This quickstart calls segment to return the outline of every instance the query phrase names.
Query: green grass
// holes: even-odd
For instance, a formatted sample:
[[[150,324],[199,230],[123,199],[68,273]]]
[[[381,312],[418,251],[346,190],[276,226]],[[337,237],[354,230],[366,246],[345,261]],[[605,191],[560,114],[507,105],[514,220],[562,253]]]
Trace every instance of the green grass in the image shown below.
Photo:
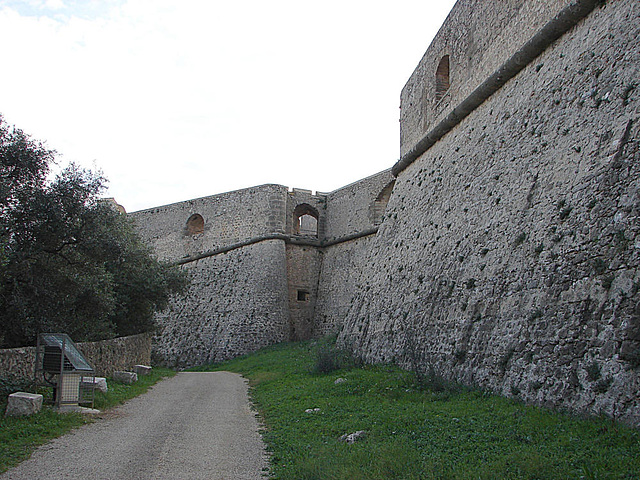
[[[59,414],[47,405],[37,414],[26,417],[3,417],[6,406],[6,400],[0,403],[1,414],[0,421],[0,474],[28,458],[36,447],[75,428],[92,421],[91,417],[75,413]],[[107,410],[147,391],[149,387],[165,377],[175,375],[174,371],[158,368],[154,368],[149,376],[140,376],[138,382],[132,385],[124,385],[108,379],[108,393],[96,392],[95,403],[95,408],[102,410]]]
[[[149,375],[142,376],[138,376],[138,381],[133,384],[129,385],[116,382],[112,379],[108,379],[108,391],[104,393],[96,391],[95,395],[94,408],[101,410],[109,409],[121,404],[128,400],[144,393],[152,386],[163,378],[175,376],[176,372],[165,368],[154,367]]]
[[[72,413],[62,415],[57,413],[50,407],[44,407],[40,413],[27,417],[0,417],[0,473],[27,459],[35,448],[51,439],[59,436],[89,421],[80,414]],[[3,413],[5,408],[3,404]]]
[[[214,366],[200,367],[196,370],[226,370],[241,373],[250,380],[252,398],[260,412],[265,425],[263,436],[271,453],[272,478],[301,480],[360,479],[633,479],[640,478],[640,431],[620,425],[608,419],[585,419],[524,405],[511,400],[431,380],[437,391],[416,383],[414,375],[393,366],[352,366],[328,373],[317,373],[317,362],[326,352],[326,342],[304,342],[273,347],[252,355]],[[338,441],[339,436],[364,429],[368,434],[364,441],[349,445]],[[309,408],[320,408],[320,413],[304,413]],[[333,382],[341,376],[348,381],[337,385]]]

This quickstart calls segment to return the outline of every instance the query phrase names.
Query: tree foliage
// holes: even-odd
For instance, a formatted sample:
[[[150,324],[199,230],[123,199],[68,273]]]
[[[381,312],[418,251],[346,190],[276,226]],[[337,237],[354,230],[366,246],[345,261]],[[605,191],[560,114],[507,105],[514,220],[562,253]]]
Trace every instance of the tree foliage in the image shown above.
[[[55,153],[17,129],[8,126],[0,117],[0,340],[6,347],[32,344],[39,331],[64,331],[77,340],[94,340],[149,331],[153,328],[153,313],[166,307],[171,295],[182,291],[188,283],[185,274],[177,268],[159,262],[142,242],[130,220],[100,198],[106,182],[102,176],[73,165],[66,168],[51,181],[47,180]]]

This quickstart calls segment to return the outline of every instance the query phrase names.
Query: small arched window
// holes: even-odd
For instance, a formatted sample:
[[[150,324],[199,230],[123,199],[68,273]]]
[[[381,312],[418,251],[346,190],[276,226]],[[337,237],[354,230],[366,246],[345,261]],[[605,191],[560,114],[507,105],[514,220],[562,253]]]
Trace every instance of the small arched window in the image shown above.
[[[380,225],[382,222],[384,214],[392,192],[393,188],[395,184],[395,180],[393,180],[388,184],[386,185],[377,197],[375,201],[370,205],[370,220],[373,225],[376,226]]]
[[[305,204],[301,204],[296,207],[294,211],[293,228],[293,234],[297,235],[314,236],[318,237],[318,213],[312,206]]]
[[[204,232],[204,221],[203,217],[199,214],[193,214],[188,218],[186,226],[187,232],[189,235],[193,235],[200,234]]]
[[[450,87],[450,66],[449,55],[443,56],[438,65],[436,72],[436,101],[439,101],[444,95]]]

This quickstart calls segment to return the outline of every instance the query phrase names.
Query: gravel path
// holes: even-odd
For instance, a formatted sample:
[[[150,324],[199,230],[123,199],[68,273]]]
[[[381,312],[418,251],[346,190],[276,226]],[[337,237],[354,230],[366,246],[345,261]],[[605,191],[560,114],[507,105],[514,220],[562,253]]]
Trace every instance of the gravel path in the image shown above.
[[[156,385],[146,394],[132,400],[112,411],[102,414],[103,418],[59,438],[37,449],[29,460],[0,476],[1,480],[52,479],[93,479],[155,479],[205,479],[228,480],[260,479],[267,462],[264,445],[258,433],[258,422],[248,403],[247,384],[241,376],[226,372],[181,373]]]

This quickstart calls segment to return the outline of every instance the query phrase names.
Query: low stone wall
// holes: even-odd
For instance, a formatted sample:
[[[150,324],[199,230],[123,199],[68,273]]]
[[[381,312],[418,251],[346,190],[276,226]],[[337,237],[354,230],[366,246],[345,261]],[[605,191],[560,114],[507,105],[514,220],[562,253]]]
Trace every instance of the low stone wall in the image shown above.
[[[34,374],[34,368],[36,347],[21,347],[23,348],[4,349],[0,349],[0,377],[11,378],[32,378]]]
[[[111,376],[114,371],[131,369],[136,364],[150,364],[150,358],[152,338],[150,333],[131,336],[96,342],[89,342],[76,344],[94,367],[98,376]],[[27,378],[33,378],[36,347],[23,347],[22,348],[6,349],[0,350],[0,377]]]
[[[126,337],[122,337],[104,341],[80,343],[78,346],[90,363],[96,370],[96,375],[105,377],[112,376],[113,372],[121,370],[131,371],[132,367],[137,364],[150,365],[151,361],[152,334],[148,333]]]

